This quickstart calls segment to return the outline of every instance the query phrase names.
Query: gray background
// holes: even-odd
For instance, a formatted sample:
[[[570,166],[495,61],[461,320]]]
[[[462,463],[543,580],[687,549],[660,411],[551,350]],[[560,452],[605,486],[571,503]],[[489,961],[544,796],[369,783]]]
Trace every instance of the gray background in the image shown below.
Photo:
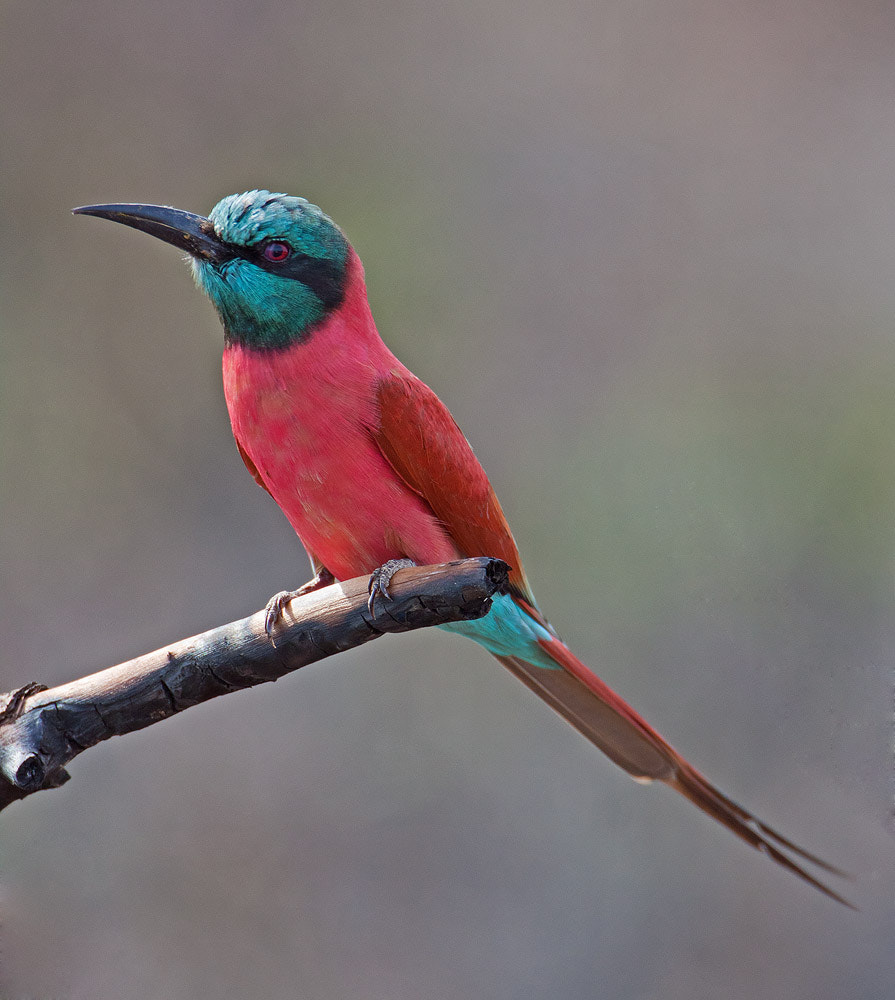
[[[542,605],[573,647],[728,792],[795,839],[856,873],[856,916],[800,884],[663,788],[639,789],[473,645],[438,633],[382,641],[266,688],[228,698],[84,755],[66,788],[16,805],[0,818],[0,993],[6,998],[562,998],[877,998],[892,994],[895,911],[892,812],[893,515],[895,511],[893,189],[895,15],[889,3],[807,1],[724,4],[683,0],[418,3],[47,2],[0,1],[0,224],[2,228],[0,612],[4,649],[0,687],[66,680],[258,609],[272,592],[308,578],[303,552],[278,510],[245,473],[230,437],[220,386],[218,322],[172,249],[119,227],[67,214],[74,204],[150,200],[204,213],[230,192],[261,186],[307,196],[337,218],[365,261],[374,311],[387,342],[452,407],[501,494]]]

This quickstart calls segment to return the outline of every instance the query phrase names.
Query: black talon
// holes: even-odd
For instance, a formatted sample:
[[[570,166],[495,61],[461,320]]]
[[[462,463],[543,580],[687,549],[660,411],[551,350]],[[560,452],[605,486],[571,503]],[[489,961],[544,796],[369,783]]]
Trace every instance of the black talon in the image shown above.
[[[375,618],[374,602],[378,593],[386,600],[391,600],[389,585],[394,575],[401,569],[417,566],[413,560],[406,558],[388,560],[371,574],[368,586],[369,598],[367,604],[371,617]]]

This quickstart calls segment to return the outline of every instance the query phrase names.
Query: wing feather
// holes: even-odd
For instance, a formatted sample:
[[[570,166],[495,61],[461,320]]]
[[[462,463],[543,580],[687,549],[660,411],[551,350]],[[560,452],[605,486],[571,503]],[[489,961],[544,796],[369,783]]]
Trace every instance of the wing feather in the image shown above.
[[[490,556],[502,559],[511,567],[510,589],[530,604],[534,603],[524,573],[516,544],[491,484],[467,440],[444,404],[427,385],[407,371],[390,371],[377,385],[379,424],[372,431],[381,452],[403,482],[424,499],[464,556]]]

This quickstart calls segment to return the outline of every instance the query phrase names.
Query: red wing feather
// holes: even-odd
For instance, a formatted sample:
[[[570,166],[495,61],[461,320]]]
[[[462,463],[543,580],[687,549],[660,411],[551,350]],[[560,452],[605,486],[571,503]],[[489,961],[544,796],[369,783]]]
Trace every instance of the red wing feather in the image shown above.
[[[272,496],[271,492],[254,463],[247,453],[238,439],[234,438],[239,453],[247,469],[256,483]],[[315,576],[322,570],[326,569],[320,560],[309,550],[305,547],[308,556],[312,566]]]
[[[270,494],[270,490],[260,474],[255,464],[249,456],[238,439],[234,438],[238,451],[247,469],[257,484],[264,489]]]
[[[490,556],[502,559],[511,567],[510,580],[511,589],[533,603],[515,542],[494,491],[471,447],[446,407],[431,389],[410,373],[392,371],[378,382],[377,395],[380,423],[372,432],[381,452],[406,485],[425,500],[464,556]]]

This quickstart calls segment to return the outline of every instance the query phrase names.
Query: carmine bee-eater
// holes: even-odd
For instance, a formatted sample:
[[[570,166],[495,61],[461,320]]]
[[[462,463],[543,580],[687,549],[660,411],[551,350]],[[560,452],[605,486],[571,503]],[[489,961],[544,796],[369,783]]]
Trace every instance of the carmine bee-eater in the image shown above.
[[[434,392],[396,359],[379,336],[368,304],[362,263],[342,232],[320,209],[301,198],[260,190],[223,198],[206,218],[168,207],[137,204],[84,206],[74,212],[116,221],[151,234],[189,253],[195,280],[215,306],[224,327],[223,381],[236,446],[252,476],[280,506],[308,552],[315,576],[301,591],[370,573],[371,601],[388,599],[388,580],[401,565],[439,563],[470,556],[497,556],[511,566],[509,592],[496,596],[486,618],[441,627],[471,637],[638,782],[664,781],[746,842],[837,901],[852,905],[806,870],[806,861],[836,875],[842,873],[777,833],[718,790],[567,648],[538,608],[523,570],[514,539],[489,480],[450,413]],[[267,623],[269,634],[291,593],[271,599]]]

